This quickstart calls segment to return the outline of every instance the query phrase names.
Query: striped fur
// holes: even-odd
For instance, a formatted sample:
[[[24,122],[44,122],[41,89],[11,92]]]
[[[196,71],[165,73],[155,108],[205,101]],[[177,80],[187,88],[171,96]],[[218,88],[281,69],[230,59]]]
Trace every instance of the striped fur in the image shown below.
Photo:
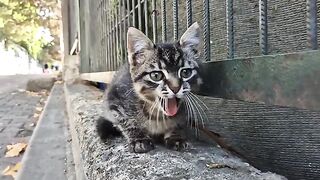
[[[155,44],[141,32],[134,28],[129,28],[127,45],[129,61],[126,65],[119,69],[108,89],[106,96],[106,119],[111,122],[127,138],[129,145],[131,151],[139,153],[148,152],[154,148],[152,136],[162,137],[167,146],[178,150],[184,148],[186,144],[185,138],[182,133],[187,123],[185,110],[184,97],[194,89],[198,87],[202,81],[199,75],[199,63],[198,46],[200,41],[199,36],[199,25],[196,23],[189,28],[181,38],[179,42],[160,44]],[[177,113],[169,116],[165,109],[166,105],[171,98],[175,98],[178,109]],[[103,130],[99,129],[99,134],[103,134]]]

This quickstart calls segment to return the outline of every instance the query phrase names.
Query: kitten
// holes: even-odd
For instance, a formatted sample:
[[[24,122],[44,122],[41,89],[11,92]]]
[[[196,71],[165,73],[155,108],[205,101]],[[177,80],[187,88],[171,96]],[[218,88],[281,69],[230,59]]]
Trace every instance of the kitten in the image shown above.
[[[178,42],[169,44],[155,44],[139,30],[131,27],[128,29],[127,38],[128,63],[121,67],[115,75],[108,89],[106,96],[106,119],[100,118],[97,124],[97,131],[101,138],[107,138],[109,134],[121,132],[128,141],[130,150],[137,153],[144,153],[154,149],[154,141],[156,137],[162,139],[164,144],[169,148],[180,150],[187,146],[186,139],[184,131],[188,122],[188,114],[190,110],[190,105],[187,101],[188,97],[192,95],[191,90],[198,87],[202,81],[199,74],[199,61],[198,48],[200,41],[200,32],[198,23],[195,23],[189,27]]]

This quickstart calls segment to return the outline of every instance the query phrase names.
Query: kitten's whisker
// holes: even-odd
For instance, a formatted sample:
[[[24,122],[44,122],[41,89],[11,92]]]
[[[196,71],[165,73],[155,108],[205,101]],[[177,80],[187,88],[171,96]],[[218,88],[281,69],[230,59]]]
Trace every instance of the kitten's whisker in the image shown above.
[[[210,109],[202,102],[204,101],[200,101],[202,100],[194,94],[192,93],[191,93],[189,94],[191,99],[193,99],[194,103],[196,103],[199,108],[201,108],[201,110],[205,115],[206,110]],[[205,111],[203,108],[203,107],[206,109]]]
[[[186,100],[187,102],[187,99],[185,99],[184,104],[185,110],[187,113],[187,126],[189,126],[189,113],[187,104]]]
[[[198,106],[198,108],[197,108],[199,112],[200,120],[201,118],[202,127],[205,127],[205,121],[208,121],[207,115],[206,114],[202,108],[203,107]]]
[[[196,117],[197,115],[197,124],[196,122],[197,131],[198,133],[199,127],[199,121],[198,116],[201,120],[201,122],[204,127],[203,118],[197,104],[196,103],[194,99],[194,97],[193,99],[191,95],[190,97],[191,102],[190,100],[190,102],[192,105],[194,109],[195,113],[197,113]]]
[[[201,103],[206,109],[207,110],[209,110],[208,106],[196,95],[194,93],[190,92],[190,96],[191,95],[197,99],[197,101]]]
[[[185,103],[188,114],[188,120],[187,118],[188,122],[188,126],[190,122],[190,124],[191,128],[192,127],[191,120],[192,116],[191,118],[192,115],[191,114],[189,104],[189,100],[187,96],[185,99]]]
[[[133,90],[135,89],[131,88],[128,90],[127,91],[125,94],[126,98],[132,91],[133,93]]]
[[[185,105],[187,112],[187,126],[189,126],[189,123],[192,129],[192,123],[191,120],[192,122],[192,117],[189,117],[193,115],[191,114],[190,110],[191,112],[189,105],[190,107],[189,102],[189,101],[188,96],[185,100]]]
[[[167,123],[167,122],[163,109],[162,112],[162,117],[165,127],[168,128]],[[164,105],[165,101],[164,103],[165,99],[163,97],[161,102],[162,104],[162,100]]]
[[[152,116],[155,109],[159,101],[158,98],[154,103],[152,109],[151,116]]]
[[[146,102],[145,100],[142,108],[143,109],[144,109],[146,104]]]
[[[194,100],[191,102],[193,103],[198,112],[202,123],[202,127],[204,127],[204,119],[202,115],[203,114],[204,114],[206,118],[207,118],[207,117],[204,111],[197,101],[196,99],[195,99],[191,96],[189,97]],[[201,109],[201,113],[200,111]]]
[[[194,109],[192,105],[190,97],[188,97],[189,101],[189,103],[190,111],[193,117],[191,121],[190,121],[194,127],[193,127],[196,133],[197,133],[197,123],[198,119],[197,118],[197,114],[196,114]]]
[[[155,102],[154,102],[149,110],[149,127],[151,124],[151,119],[155,108],[158,103],[159,100],[157,98]]]
[[[161,100],[159,100],[160,104],[160,107],[158,104],[157,107],[158,107],[156,119],[157,125],[158,127],[159,117],[160,108],[161,104],[162,98],[158,98]]]
[[[198,116],[194,108],[194,103],[193,105],[192,100],[190,96],[191,95],[187,95],[188,99],[189,99],[189,103],[192,111],[192,113],[194,116],[194,122],[196,134],[197,138],[198,136],[198,128],[199,127],[198,123],[199,125]]]

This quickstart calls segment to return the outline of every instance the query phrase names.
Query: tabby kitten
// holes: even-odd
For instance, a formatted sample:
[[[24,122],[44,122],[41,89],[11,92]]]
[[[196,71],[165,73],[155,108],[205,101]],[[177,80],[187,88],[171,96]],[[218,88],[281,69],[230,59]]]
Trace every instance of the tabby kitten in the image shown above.
[[[126,138],[129,144],[130,151],[138,153],[144,153],[154,149],[154,140],[161,138],[163,143],[169,148],[180,150],[187,147],[186,139],[184,132],[186,126],[188,122],[188,104],[186,100],[189,95],[192,95],[191,90],[199,86],[201,82],[199,74],[199,65],[198,46],[200,42],[200,32],[198,23],[195,23],[189,27],[178,42],[169,44],[154,44],[150,39],[137,29],[130,27],[127,33],[127,43],[128,59],[129,63],[120,68],[114,77],[108,89],[106,96],[106,117],[98,120],[97,127],[97,131],[101,138],[106,138],[108,135],[121,132]]]

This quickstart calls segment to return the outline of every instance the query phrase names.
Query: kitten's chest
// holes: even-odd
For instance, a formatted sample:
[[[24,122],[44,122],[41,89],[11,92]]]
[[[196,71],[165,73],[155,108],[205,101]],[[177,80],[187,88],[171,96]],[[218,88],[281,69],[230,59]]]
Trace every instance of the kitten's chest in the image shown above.
[[[153,112],[152,116],[148,110],[149,107],[146,106],[145,108],[141,108],[142,112],[139,113],[143,114],[143,118],[140,119],[140,122],[142,122],[143,127],[147,130],[149,134],[155,135],[159,135],[164,134],[175,129],[178,126],[184,126],[184,112],[180,111],[176,116],[171,118],[167,116],[164,115],[164,113],[156,111],[151,111]]]
[[[174,129],[177,125],[177,123],[172,120],[164,120],[159,121],[155,120],[151,120],[146,122],[145,121],[144,125],[148,132],[153,135],[157,135],[164,134],[169,131]]]
[[[183,122],[180,117],[173,118],[163,117],[161,116],[157,117],[158,116],[149,118],[145,117],[145,118],[142,123],[144,127],[148,132],[149,133],[153,135],[159,135],[164,134],[175,129],[178,126],[183,126]]]

